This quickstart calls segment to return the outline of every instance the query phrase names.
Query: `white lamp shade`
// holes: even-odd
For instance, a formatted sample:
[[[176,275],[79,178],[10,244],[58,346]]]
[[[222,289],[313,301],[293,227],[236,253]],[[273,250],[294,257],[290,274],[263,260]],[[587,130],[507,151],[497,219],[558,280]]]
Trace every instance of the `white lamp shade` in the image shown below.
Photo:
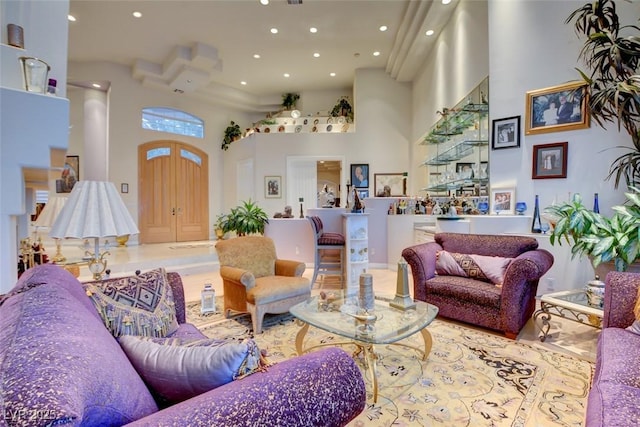
[[[79,181],[74,186],[64,207],[50,229],[49,236],[53,238],[78,238],[78,239],[107,237],[137,234],[139,230],[124,204],[113,183],[96,181]]]
[[[51,227],[62,210],[67,200],[67,197],[56,196],[49,198],[44,208],[41,212],[33,226],[40,227]]]

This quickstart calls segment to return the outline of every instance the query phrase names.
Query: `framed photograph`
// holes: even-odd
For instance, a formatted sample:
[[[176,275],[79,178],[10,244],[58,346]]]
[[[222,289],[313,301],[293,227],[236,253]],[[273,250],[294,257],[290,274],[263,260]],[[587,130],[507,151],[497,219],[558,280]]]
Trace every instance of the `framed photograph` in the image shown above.
[[[56,180],[56,193],[70,193],[73,188],[75,184],[79,179],[79,156],[66,156],[63,170],[62,170],[60,178]]]
[[[351,185],[356,188],[369,188],[369,164],[350,164],[351,174]]]
[[[515,148],[520,146],[520,116],[492,120],[492,150],[508,148]]]
[[[265,198],[282,198],[282,193],[281,176],[265,176],[264,180],[265,190]]]
[[[121,193],[128,193],[129,191],[129,184],[127,183],[121,183]]]
[[[404,173],[380,173],[378,174],[374,174],[374,194],[376,195],[384,193],[385,187],[389,186],[390,192],[390,197],[398,197],[406,195],[406,181]]]
[[[587,83],[576,81],[552,87],[526,92],[526,113],[525,134],[535,134],[589,128],[589,117],[587,109],[588,99]]]
[[[567,178],[567,166],[568,142],[560,142],[558,143],[542,144],[533,146],[532,178],[536,179]]]
[[[492,189],[491,194],[491,211],[497,214],[514,214],[515,198],[515,189],[511,188],[506,189]]]

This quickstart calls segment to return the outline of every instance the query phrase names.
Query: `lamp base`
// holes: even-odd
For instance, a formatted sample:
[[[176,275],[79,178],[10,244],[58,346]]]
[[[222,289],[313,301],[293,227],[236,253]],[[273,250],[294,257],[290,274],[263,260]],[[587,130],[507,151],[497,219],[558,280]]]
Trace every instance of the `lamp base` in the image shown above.
[[[63,263],[66,261],[66,257],[61,253],[61,248],[60,239],[56,239],[56,254],[53,256],[52,261],[56,263]]]

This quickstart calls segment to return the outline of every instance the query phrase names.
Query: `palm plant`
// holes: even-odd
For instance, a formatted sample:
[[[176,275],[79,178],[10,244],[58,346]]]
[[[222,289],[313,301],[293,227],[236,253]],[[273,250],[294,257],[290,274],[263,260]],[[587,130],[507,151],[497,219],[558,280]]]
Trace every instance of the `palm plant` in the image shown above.
[[[640,28],[634,24],[621,26],[617,15],[615,2],[611,0],[595,0],[587,3],[570,14],[565,23],[575,20],[574,26],[577,33],[587,37],[579,56],[591,71],[587,73],[577,69],[588,85],[590,92],[589,108],[593,119],[603,128],[609,123],[618,122],[618,130],[624,127],[633,140],[633,148],[621,147],[629,151],[616,158],[610,167],[608,179],[615,177],[615,189],[623,179],[627,185],[640,185],[640,78],[638,71],[640,60],[640,36]]]

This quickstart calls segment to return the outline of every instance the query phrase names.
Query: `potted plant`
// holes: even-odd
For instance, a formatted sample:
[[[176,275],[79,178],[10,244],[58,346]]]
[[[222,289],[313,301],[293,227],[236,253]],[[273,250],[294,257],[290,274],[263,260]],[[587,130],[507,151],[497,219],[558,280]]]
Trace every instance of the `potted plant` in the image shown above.
[[[341,97],[334,106],[330,112],[331,117],[336,117],[343,116],[353,121],[353,116],[354,116],[352,107],[347,97]]]
[[[282,107],[286,110],[290,110],[296,107],[297,102],[300,97],[300,95],[296,93],[286,93],[282,95]]]
[[[265,226],[268,222],[268,217],[263,209],[249,199],[248,201],[243,201],[241,205],[231,209],[230,213],[224,216],[221,220],[221,227],[224,232],[235,232],[239,236],[243,236],[249,234],[263,234]]]
[[[619,206],[613,206],[614,214],[610,217],[606,217],[589,209],[583,204],[580,194],[575,194],[571,201],[550,206],[545,209],[545,213],[552,215],[557,221],[550,237],[550,242],[553,246],[557,242],[560,246],[563,240],[572,245],[571,250],[572,256],[585,255],[589,257],[594,267],[598,268],[599,264],[613,262],[616,271],[626,271],[629,265],[640,259],[640,189],[631,186],[632,192],[625,193],[629,203]],[[604,274],[599,275],[604,278]]]
[[[640,63],[640,27],[633,25],[621,26],[616,11],[615,1],[609,0],[595,0],[587,3],[575,11],[567,18],[566,23],[575,20],[574,26],[577,33],[586,37],[580,56],[591,71],[585,72],[577,70],[588,85],[590,96],[588,108],[592,117],[598,125],[604,128],[606,123],[617,121],[619,130],[623,126],[633,140],[633,148],[623,147],[629,151],[616,158],[610,167],[608,179],[615,177],[615,189],[623,179],[627,185],[640,186],[640,76],[638,70]]]
[[[239,125],[232,121],[231,121],[229,126],[225,129],[223,142],[221,146],[222,150],[227,150],[232,142],[236,141],[238,139],[242,136],[242,132]]]

